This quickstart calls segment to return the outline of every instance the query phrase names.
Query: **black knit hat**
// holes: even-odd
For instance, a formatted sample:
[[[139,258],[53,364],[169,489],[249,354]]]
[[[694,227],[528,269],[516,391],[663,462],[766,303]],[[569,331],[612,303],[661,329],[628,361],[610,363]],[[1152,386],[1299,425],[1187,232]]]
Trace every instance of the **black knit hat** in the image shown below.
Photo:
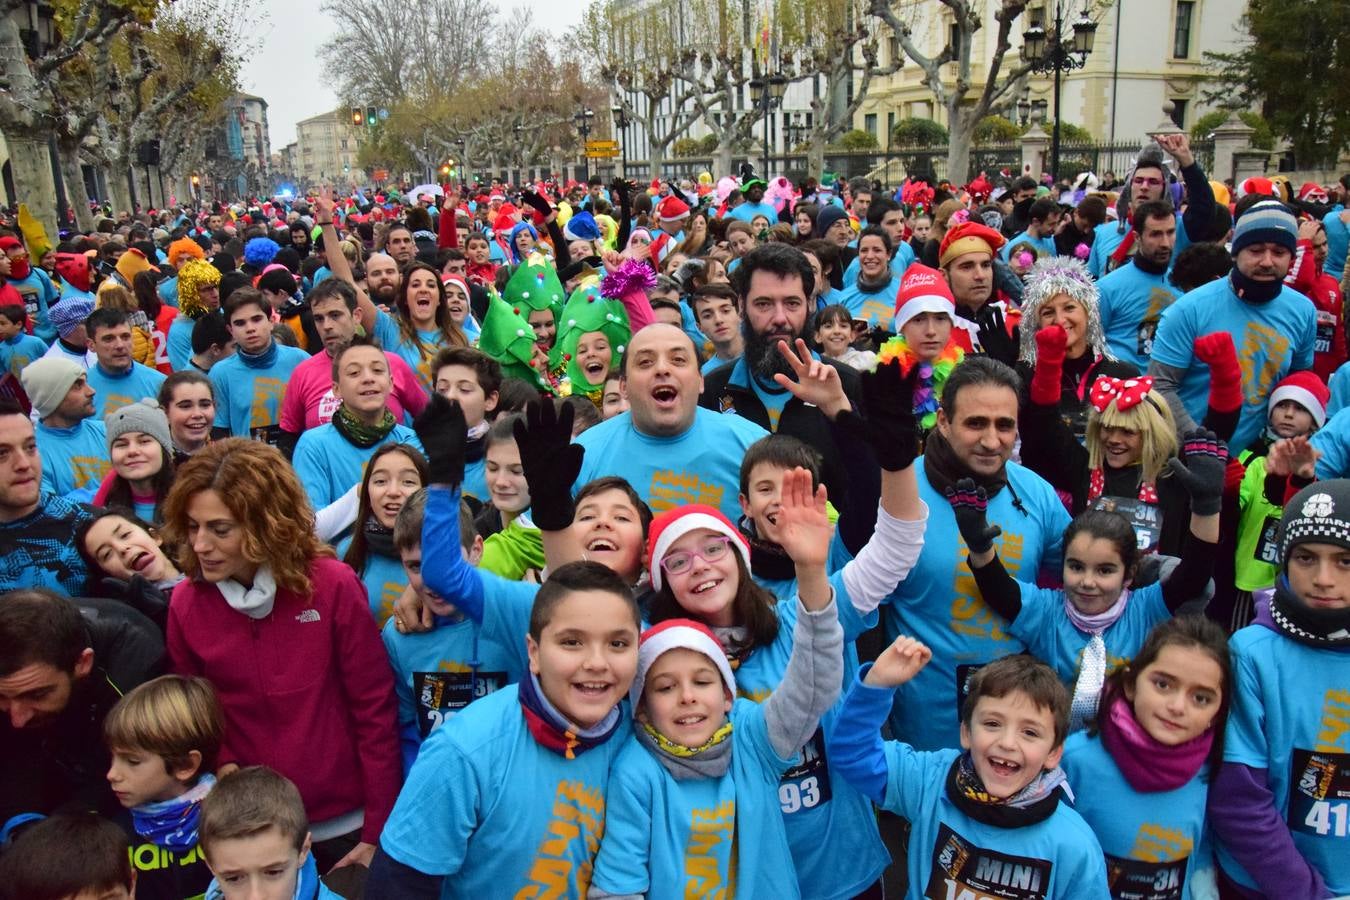
[[[1342,478],[1316,482],[1302,489],[1286,504],[1280,528],[1280,555],[1282,564],[1287,564],[1290,551],[1294,546],[1307,543],[1328,544],[1350,549],[1350,479]]]

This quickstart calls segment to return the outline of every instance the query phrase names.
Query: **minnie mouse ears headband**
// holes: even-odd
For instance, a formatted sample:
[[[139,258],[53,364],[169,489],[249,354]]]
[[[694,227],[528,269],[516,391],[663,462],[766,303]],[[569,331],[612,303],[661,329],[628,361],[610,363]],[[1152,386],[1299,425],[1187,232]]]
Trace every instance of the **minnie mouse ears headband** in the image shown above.
[[[1153,388],[1153,379],[1149,375],[1136,378],[1120,379],[1104,375],[1097,378],[1092,386],[1089,399],[1094,409],[1099,413],[1105,412],[1106,408],[1115,400],[1117,412],[1125,412],[1143,402],[1148,402],[1161,416],[1161,410],[1153,399],[1148,396]]]

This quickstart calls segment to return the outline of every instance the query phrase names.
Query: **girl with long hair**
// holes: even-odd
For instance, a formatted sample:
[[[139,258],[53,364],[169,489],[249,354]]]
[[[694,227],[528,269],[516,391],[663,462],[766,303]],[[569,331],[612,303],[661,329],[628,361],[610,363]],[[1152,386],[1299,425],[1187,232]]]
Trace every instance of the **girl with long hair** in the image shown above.
[[[113,466],[94,497],[94,505],[99,507],[118,506],[131,509],[141,518],[154,524],[162,520],[162,506],[175,480],[173,448],[168,421],[163,411],[154,400],[144,400],[113,411],[105,420],[109,454]]]
[[[440,349],[453,346],[468,347],[469,342],[463,331],[452,317],[446,303],[446,288],[434,266],[415,260],[404,268],[400,292],[397,298],[399,342],[388,349],[403,358],[420,376],[428,392],[432,390],[433,380],[430,368],[432,361]]]
[[[393,604],[408,586],[408,579],[394,543],[393,530],[398,513],[409,498],[425,485],[428,475],[426,459],[418,449],[407,444],[391,443],[380,447],[367,463],[359,490],[359,503],[355,529],[351,537],[338,544],[337,552],[364,582],[372,614],[381,628],[393,613]]]

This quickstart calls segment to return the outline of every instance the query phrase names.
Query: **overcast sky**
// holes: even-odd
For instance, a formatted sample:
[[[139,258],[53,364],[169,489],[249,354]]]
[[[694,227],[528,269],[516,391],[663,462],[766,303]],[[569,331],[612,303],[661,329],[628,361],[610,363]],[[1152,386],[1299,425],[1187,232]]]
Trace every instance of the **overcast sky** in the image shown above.
[[[242,79],[244,91],[263,97],[268,103],[268,120],[271,146],[274,152],[294,140],[296,122],[333,109],[338,100],[316,57],[319,48],[336,30],[332,19],[320,13],[320,0],[263,0],[269,19],[259,52],[245,69]],[[533,11],[535,24],[547,22],[553,30],[578,24],[587,5],[586,0],[498,0],[502,9],[528,7]]]

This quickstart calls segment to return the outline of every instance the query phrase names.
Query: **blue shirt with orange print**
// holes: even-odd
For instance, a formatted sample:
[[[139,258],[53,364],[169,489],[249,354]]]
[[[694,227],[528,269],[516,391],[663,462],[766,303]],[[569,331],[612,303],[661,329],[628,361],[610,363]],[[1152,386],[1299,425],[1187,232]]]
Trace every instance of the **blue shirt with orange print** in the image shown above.
[[[213,365],[208,375],[214,390],[217,410],[214,425],[219,428],[227,428],[232,436],[261,439],[275,445],[279,434],[280,408],[290,374],[310,356],[303,350],[273,342],[269,350],[251,357],[241,351]]]

